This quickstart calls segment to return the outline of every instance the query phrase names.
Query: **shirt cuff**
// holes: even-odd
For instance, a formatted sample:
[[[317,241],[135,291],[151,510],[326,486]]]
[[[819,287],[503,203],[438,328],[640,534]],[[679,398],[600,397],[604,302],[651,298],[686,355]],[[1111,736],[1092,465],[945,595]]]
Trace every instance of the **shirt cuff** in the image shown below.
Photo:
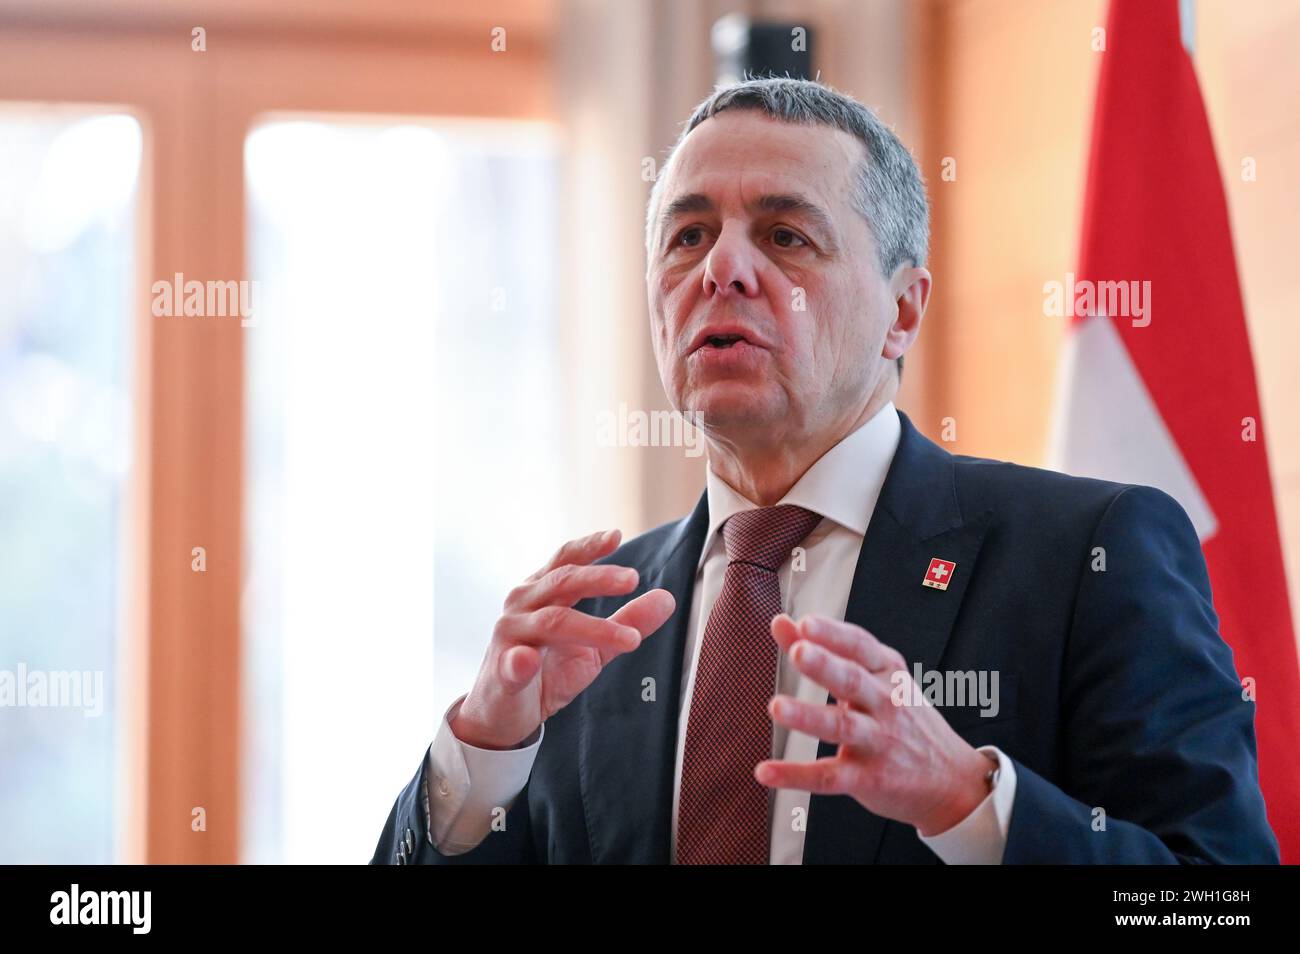
[[[1015,796],[1016,774],[1013,761],[995,746],[983,746],[976,750],[997,758],[1000,770],[991,793],[965,818],[950,829],[929,837],[918,835],[921,841],[947,864],[1000,864],[1004,853]]]
[[[444,855],[462,854],[478,846],[491,831],[495,821],[500,828],[506,813],[526,785],[544,734],[543,723],[531,744],[509,750],[486,750],[464,743],[455,736],[450,725],[465,697],[461,696],[446,711],[429,751],[426,786],[426,817],[430,839],[436,849]]]

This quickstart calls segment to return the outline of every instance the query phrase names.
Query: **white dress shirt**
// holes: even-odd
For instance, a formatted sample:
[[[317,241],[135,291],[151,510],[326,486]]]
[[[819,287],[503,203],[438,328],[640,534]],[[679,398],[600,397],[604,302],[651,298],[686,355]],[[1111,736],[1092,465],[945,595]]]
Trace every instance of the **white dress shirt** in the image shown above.
[[[803,570],[795,570],[793,559],[787,559],[779,570],[783,612],[797,619],[812,612],[844,620],[861,545],[899,440],[901,425],[892,402],[817,460],[781,500],[821,514],[824,518],[803,541]],[[428,820],[433,840],[443,854],[453,855],[473,849],[490,832],[493,808],[509,808],[526,783],[544,734],[544,724],[531,744],[512,750],[483,750],[457,740],[449,727],[463,696],[445,714],[429,752]],[[756,507],[709,469],[707,475],[709,526],[698,566],[685,643],[673,788],[672,835],[675,846],[684,743],[700,645],[710,611],[721,590],[727,562],[720,526],[734,513]],[[993,791],[963,820],[946,831],[921,839],[938,857],[949,864],[1001,863],[1017,784],[1013,762],[995,746],[979,748],[997,759],[1000,769]],[[808,817],[810,792],[777,788],[770,820],[770,864],[801,864],[806,826],[794,822]],[[828,703],[829,691],[800,674],[783,652],[778,663],[778,692],[819,706]],[[773,723],[773,757],[798,762],[815,761],[819,739]]]

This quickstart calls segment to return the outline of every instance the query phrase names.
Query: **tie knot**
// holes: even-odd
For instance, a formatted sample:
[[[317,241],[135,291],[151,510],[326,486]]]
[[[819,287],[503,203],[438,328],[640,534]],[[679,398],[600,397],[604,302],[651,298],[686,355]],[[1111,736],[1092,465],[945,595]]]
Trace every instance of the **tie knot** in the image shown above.
[[[799,544],[821,520],[821,515],[798,506],[784,504],[772,507],[758,508],[739,512],[728,518],[722,528],[727,553],[729,560],[754,564],[775,572],[791,554],[793,548]]]

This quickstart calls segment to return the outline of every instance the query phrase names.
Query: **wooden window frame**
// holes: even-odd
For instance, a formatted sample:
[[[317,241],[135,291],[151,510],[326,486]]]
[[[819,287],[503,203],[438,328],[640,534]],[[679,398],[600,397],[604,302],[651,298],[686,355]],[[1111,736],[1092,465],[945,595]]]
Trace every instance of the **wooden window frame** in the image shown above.
[[[180,272],[199,281],[247,279],[243,162],[245,135],[265,113],[305,113],[555,119],[550,46],[555,14],[551,0],[496,2],[490,13],[459,4],[410,4],[401,0],[284,0],[270,5],[257,0],[10,0],[0,5],[0,102],[72,104],[128,110],[144,127],[138,227],[134,373],[135,443],[124,555],[131,567],[120,646],[129,680],[114,693],[123,723],[123,861],[155,863],[236,863],[241,846],[241,594],[243,577],[244,333],[257,333],[232,320],[153,318],[148,303],[151,282]],[[206,548],[206,572],[191,571],[191,549]],[[192,28],[205,29],[206,51],[191,50]],[[191,830],[192,810],[204,808],[206,831]],[[495,27],[505,28],[506,51],[491,49]]]

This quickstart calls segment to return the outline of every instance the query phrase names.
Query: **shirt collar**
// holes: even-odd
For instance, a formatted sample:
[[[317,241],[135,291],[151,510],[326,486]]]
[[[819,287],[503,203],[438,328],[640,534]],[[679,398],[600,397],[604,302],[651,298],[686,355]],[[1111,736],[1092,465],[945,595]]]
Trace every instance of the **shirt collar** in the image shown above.
[[[899,440],[901,426],[896,408],[890,401],[868,421],[835,444],[814,463],[777,504],[798,504],[864,537]],[[716,474],[710,465],[707,471],[707,492],[709,516],[708,534],[701,555],[701,565],[719,527],[734,513],[758,507]]]

